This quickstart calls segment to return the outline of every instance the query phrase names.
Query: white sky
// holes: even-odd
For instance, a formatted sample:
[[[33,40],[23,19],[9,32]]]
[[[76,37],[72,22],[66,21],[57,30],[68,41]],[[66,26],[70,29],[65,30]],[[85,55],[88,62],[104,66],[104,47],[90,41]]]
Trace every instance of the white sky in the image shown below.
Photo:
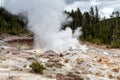
[[[114,11],[120,11],[120,0],[66,0],[68,4],[69,5],[64,8],[68,11],[71,11],[73,8],[75,10],[79,7],[82,12],[87,11],[89,11],[91,6],[96,6],[97,4],[99,11],[99,13],[102,19],[105,15],[107,19],[108,17],[109,19],[109,17],[112,13]],[[1,5],[2,4],[4,0],[0,0],[0,7]]]
[[[97,4],[99,11],[99,13],[102,19],[105,15],[107,19],[108,17],[109,19],[109,17],[112,13],[114,11],[120,11],[120,0],[78,0],[76,1],[75,1],[70,4],[65,8],[67,11],[71,11],[72,9],[75,10],[79,7],[82,12],[87,11],[89,11],[91,6],[96,6]]]
[[[1,6],[4,0],[0,0],[0,6]]]

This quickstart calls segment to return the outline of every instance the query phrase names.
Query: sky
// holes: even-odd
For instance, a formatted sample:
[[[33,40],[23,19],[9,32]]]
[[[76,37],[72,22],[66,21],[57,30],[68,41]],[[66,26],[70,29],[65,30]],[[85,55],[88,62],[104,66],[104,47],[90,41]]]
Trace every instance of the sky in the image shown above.
[[[114,11],[120,11],[120,0],[65,0],[65,1],[67,4],[68,5],[64,8],[68,11],[71,11],[72,9],[75,10],[78,8],[80,8],[80,9],[82,12],[87,11],[89,11],[91,6],[94,6],[92,7],[97,6],[98,6],[99,12],[99,13],[102,19],[105,15],[106,18],[110,18],[109,17],[112,13]],[[0,0],[0,5],[1,5],[4,0]]]
[[[105,15],[106,18],[109,18],[113,11],[120,11],[120,0],[66,0],[66,1],[69,5],[65,8],[67,11],[71,11],[72,9],[75,10],[78,8],[80,8],[80,9],[82,12],[87,11],[89,11],[91,6],[94,6],[92,7],[97,6],[99,10],[99,13],[102,19]]]
[[[3,1],[4,0],[0,0],[0,7],[2,5]]]

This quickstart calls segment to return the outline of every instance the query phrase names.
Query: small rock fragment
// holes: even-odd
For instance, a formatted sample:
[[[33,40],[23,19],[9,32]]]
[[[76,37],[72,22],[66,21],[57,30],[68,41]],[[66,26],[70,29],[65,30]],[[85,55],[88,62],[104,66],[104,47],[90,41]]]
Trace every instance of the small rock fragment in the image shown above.
[[[84,59],[82,58],[77,58],[76,60],[78,64],[80,64],[84,62]]]
[[[119,69],[114,69],[111,71],[118,73],[119,71]]]
[[[67,63],[69,62],[69,59],[65,59],[64,62]]]

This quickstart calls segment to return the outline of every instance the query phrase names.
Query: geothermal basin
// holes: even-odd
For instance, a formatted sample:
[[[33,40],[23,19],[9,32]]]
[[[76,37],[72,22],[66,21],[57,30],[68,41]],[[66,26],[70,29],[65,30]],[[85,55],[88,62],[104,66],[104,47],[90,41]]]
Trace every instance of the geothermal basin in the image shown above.
[[[24,36],[26,37],[16,36],[9,36],[2,38],[0,41],[0,80],[120,80],[120,50],[118,49],[106,49],[108,48],[103,49],[92,45],[86,46],[89,48],[85,51],[84,51],[80,48],[76,49],[72,49],[62,52],[55,52],[51,50],[43,51],[45,50],[34,50],[33,47],[33,39],[32,37]],[[47,69],[43,71],[43,74],[36,74],[32,72],[31,73],[31,69],[29,66],[31,63],[36,61],[36,60],[40,63],[44,65],[46,68]]]

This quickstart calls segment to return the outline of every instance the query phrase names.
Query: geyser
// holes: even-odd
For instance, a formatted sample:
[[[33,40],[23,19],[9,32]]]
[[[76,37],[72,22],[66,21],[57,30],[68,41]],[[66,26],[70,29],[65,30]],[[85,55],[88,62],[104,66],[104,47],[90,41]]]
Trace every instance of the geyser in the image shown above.
[[[40,48],[47,50],[63,51],[67,50],[72,47],[75,48],[77,44],[78,45],[79,45],[79,41],[76,39],[81,35],[80,28],[78,28],[73,34],[72,31],[70,28],[66,28],[65,30],[60,30],[61,28],[61,23],[65,21],[67,16],[64,14],[63,13],[64,8],[66,5],[65,0],[5,0],[4,5],[5,8],[9,11],[14,14],[17,14],[23,12],[27,12],[28,15],[27,16],[29,21],[28,26],[28,27],[34,34],[34,40],[35,45],[34,45],[36,49],[42,49]]]

